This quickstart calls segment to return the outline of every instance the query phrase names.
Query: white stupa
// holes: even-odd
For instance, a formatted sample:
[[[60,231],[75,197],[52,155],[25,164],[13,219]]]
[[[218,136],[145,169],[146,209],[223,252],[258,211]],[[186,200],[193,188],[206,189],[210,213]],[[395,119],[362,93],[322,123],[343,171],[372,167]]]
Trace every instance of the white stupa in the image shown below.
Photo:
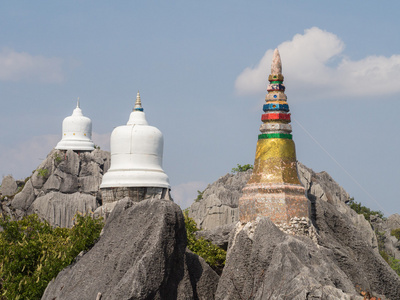
[[[138,91],[134,108],[130,115],[127,125],[116,127],[111,134],[111,165],[107,173],[103,176],[100,188],[104,190],[110,188],[129,188],[133,187],[160,188],[160,190],[166,190],[169,194],[170,186],[168,177],[162,168],[163,146],[163,137],[161,131],[155,127],[150,126],[146,120],[141,103],[140,95]]]
[[[55,148],[61,150],[69,150],[90,151],[94,150],[94,144],[91,139],[92,133],[92,124],[91,120],[87,117],[83,116],[82,111],[79,106],[79,99],[78,97],[77,106],[73,112],[71,116],[67,117],[63,120],[62,129],[62,138]]]

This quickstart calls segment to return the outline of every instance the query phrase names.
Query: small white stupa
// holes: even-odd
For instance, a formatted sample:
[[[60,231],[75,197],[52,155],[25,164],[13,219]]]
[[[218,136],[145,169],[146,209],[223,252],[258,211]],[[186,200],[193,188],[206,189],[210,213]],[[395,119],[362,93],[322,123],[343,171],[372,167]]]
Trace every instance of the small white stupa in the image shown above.
[[[111,165],[107,173],[103,176],[100,188],[102,192],[103,203],[112,202],[127,196],[133,198],[137,201],[150,198],[165,199],[170,199],[170,186],[168,177],[162,168],[163,146],[163,136],[158,128],[148,125],[142,106],[139,92],[138,92],[134,108],[126,125],[117,127],[112,131],[110,144],[111,152]]]
[[[92,124],[91,120],[87,117],[83,116],[82,111],[79,106],[79,99],[78,97],[77,106],[73,112],[71,116],[67,117],[63,120],[62,129],[62,138],[55,148],[61,150],[65,150],[92,151],[94,150],[94,144],[91,139],[92,133]]]

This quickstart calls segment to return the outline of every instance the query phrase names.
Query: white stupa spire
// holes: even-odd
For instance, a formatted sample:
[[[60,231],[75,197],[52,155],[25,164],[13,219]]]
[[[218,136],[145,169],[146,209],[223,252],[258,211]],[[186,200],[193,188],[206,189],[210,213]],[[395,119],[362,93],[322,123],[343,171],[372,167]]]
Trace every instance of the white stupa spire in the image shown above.
[[[161,132],[155,127],[148,125],[142,106],[139,92],[138,91],[134,108],[130,115],[127,125],[115,127],[111,135],[111,165],[108,171],[103,177],[100,189],[120,187],[153,187],[170,189],[170,186],[168,177],[162,168],[163,146],[163,137]]]
[[[80,102],[78,97],[76,108],[73,111],[72,115],[64,119],[62,126],[62,139],[55,148],[61,150],[69,150],[90,151],[94,150],[94,144],[91,139],[92,131],[92,124],[91,120],[83,115],[80,106]]]

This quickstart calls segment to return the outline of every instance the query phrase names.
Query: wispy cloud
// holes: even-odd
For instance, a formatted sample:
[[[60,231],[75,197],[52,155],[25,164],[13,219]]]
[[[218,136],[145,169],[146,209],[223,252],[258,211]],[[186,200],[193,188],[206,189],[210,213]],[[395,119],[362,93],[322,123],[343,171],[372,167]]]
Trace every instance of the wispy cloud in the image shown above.
[[[184,209],[190,206],[194,201],[197,197],[198,193],[197,192],[199,189],[200,191],[204,190],[207,185],[207,183],[205,182],[199,181],[195,181],[193,182],[189,182],[177,185],[178,186],[173,186],[171,189],[172,198],[173,198],[175,203],[176,203],[183,209]]]
[[[353,61],[343,54],[345,46],[337,35],[314,27],[304,31],[304,34],[296,34],[292,40],[284,42],[278,46],[281,55],[286,85],[297,94],[308,95],[308,99],[318,99],[325,97],[355,97],[379,95],[388,95],[400,92],[400,55],[393,55],[389,57],[371,55],[360,60]],[[273,49],[268,49],[255,68],[247,67],[237,78],[235,84],[236,91],[241,95],[266,93],[267,77],[270,71]]]
[[[0,53],[0,80],[5,81],[30,81],[48,83],[55,83],[64,81],[64,76],[62,68],[63,59],[57,58],[49,58],[39,55],[35,56],[25,52],[19,52],[9,49],[3,49]]]

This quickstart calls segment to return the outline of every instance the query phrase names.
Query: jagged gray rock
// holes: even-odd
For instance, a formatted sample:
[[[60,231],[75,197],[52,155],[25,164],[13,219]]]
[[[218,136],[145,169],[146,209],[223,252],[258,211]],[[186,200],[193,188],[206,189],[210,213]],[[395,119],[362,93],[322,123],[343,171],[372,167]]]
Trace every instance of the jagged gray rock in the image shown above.
[[[225,250],[227,250],[231,232],[235,226],[236,225],[232,223],[230,224],[216,227],[216,228],[208,230],[196,231],[195,234],[197,238],[203,237],[205,239],[210,241],[215,245],[219,246]]]
[[[63,227],[71,227],[75,224],[73,219],[76,213],[85,214],[85,213],[94,212],[98,206],[98,204],[95,196],[81,193],[67,194],[55,192],[51,192],[36,198],[36,199],[29,208],[29,214],[36,213],[41,219],[45,219],[54,226]]]
[[[189,217],[193,218],[199,227],[206,230],[229,224],[235,224],[238,220],[238,202],[243,188],[249,179],[252,173],[252,169],[245,172],[238,172],[235,174],[226,174],[212,184],[208,185],[203,194],[203,199],[192,204],[189,209]]]
[[[239,172],[235,174],[227,174],[205,188],[203,199],[192,204],[189,209],[189,217],[193,218],[199,227],[204,231],[212,230],[218,232],[218,227],[230,224],[235,224],[238,220],[238,201],[242,193],[241,191],[249,179],[252,171],[248,170],[247,172]],[[315,218],[315,201],[318,199],[334,204],[339,211],[350,216],[352,224],[361,229],[360,233],[370,246],[378,252],[378,245],[376,236],[369,222],[363,216],[356,213],[345,203],[349,201],[349,195],[340,185],[336,183],[328,173],[324,172],[317,173],[298,162],[298,172],[300,181],[305,187],[309,199],[311,203],[311,219]],[[197,233],[206,236],[213,236],[213,240],[224,239],[226,240],[226,235],[217,238],[215,232],[205,233]]]
[[[383,246],[383,250],[389,255],[396,259],[400,259],[400,241],[394,236],[392,236],[392,230],[399,229],[400,227],[400,214],[393,214],[386,219],[382,219],[378,216],[374,215],[371,215],[370,218],[372,225],[379,239]]]
[[[248,223],[244,226],[238,222],[230,243],[226,265],[221,276],[216,295],[216,299],[291,299],[295,300],[310,299],[350,299],[351,294],[356,297],[357,293],[352,283],[341,269],[337,267],[331,258],[329,249],[319,248],[309,239],[288,235],[279,230],[268,218],[260,218],[256,222]]]
[[[363,215],[358,214],[349,207],[346,203],[349,201],[350,197],[346,191],[337,183],[333,179],[328,173],[324,172],[317,173],[298,162],[298,170],[299,178],[306,190],[307,196],[311,203],[311,218],[316,219],[315,204],[317,199],[330,203],[340,212],[346,215],[350,218],[352,224],[358,228],[359,228],[359,233],[367,243],[370,246],[378,253],[378,244],[376,236],[370,223],[365,219]]]
[[[316,225],[319,231],[320,238],[318,244],[331,250],[333,255],[331,257],[335,262],[354,284],[365,291],[371,291],[378,294],[384,295],[389,299],[400,299],[400,278],[389,266],[383,259],[378,252],[374,250],[362,234],[362,228],[357,227],[353,224],[349,215],[341,212],[331,203],[317,199],[316,204]]]
[[[73,224],[73,218],[76,213],[80,213],[84,214],[92,212],[100,205],[100,199],[99,188],[103,174],[107,171],[110,165],[110,153],[97,149],[91,152],[77,152],[70,150],[65,151],[61,150],[52,150],[47,157],[33,173],[31,177],[26,183],[21,192],[17,193],[11,201],[10,206],[11,215],[16,218],[20,218],[31,213],[37,213],[41,218],[45,219],[53,226],[71,227]]]
[[[15,194],[18,188],[16,180],[10,175],[3,177],[3,179],[0,188],[0,194],[3,196],[11,196]]]
[[[121,200],[116,204],[107,221],[100,239],[91,250],[86,253],[74,264],[61,271],[55,280],[49,284],[42,298],[43,300],[72,299],[95,299],[100,292],[103,299],[213,299],[218,280],[218,276],[203,260],[193,253],[186,251],[186,233],[182,211],[176,204],[169,200],[145,200],[138,203],[126,198]]]

